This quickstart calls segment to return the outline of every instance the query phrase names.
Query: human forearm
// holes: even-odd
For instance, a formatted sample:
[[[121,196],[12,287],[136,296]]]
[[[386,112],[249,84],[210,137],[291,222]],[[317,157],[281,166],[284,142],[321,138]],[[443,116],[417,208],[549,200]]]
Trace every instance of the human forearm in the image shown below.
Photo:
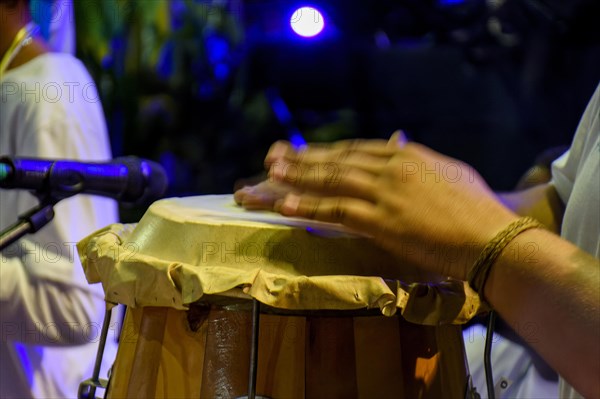
[[[599,260],[579,249],[570,243],[551,233],[540,229],[523,232],[506,248],[493,266],[485,288],[485,297],[498,312],[537,352],[584,396],[592,398],[600,397],[600,381],[597,377],[600,373],[600,318],[600,269]]]

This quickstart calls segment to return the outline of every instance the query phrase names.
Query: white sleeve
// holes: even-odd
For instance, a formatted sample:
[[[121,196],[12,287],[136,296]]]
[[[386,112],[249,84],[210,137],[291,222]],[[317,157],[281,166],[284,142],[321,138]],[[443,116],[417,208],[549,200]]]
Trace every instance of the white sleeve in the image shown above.
[[[0,318],[6,339],[41,345],[69,345],[87,342],[85,331],[89,331],[90,323],[99,323],[102,319],[104,304],[102,290],[99,285],[89,285],[86,280],[75,249],[75,243],[94,231],[117,221],[117,205],[111,199],[79,195],[59,202],[55,207],[55,218],[38,232],[23,238],[2,252],[0,270]],[[21,110],[24,122],[15,134],[17,138],[15,155],[25,157],[58,158],[105,161],[111,158],[105,124],[99,102],[79,101],[64,101],[54,102],[44,101],[25,105]],[[32,207],[38,202],[30,193],[19,190],[2,190],[2,210],[7,213],[2,219],[15,218]]]
[[[573,140],[570,149],[552,163],[552,178],[551,182],[554,186],[563,203],[567,204],[571,194],[577,173],[584,158],[584,149],[588,140],[592,139],[591,134],[591,126],[593,119],[598,116],[594,114],[600,107],[600,84],[599,84],[587,106],[578,126]]]

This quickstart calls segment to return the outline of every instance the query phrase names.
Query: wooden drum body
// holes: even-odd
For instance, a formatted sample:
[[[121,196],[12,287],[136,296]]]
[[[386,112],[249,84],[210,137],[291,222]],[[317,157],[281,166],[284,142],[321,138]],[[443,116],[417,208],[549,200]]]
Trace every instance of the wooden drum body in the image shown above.
[[[467,375],[463,351],[461,329],[457,325],[424,326],[406,322],[401,316],[290,316],[261,314],[260,327],[256,394],[267,398],[397,398],[465,398],[467,386]],[[250,311],[212,305],[192,307],[189,312],[168,308],[148,307],[129,310],[127,316],[108,392],[108,398],[234,398],[247,396],[252,323]]]
[[[260,316],[256,394],[270,398],[413,398],[466,397],[468,379],[460,325],[478,312],[479,299],[464,283],[418,273],[412,268],[400,267],[394,259],[367,239],[355,235],[340,226],[282,217],[276,214],[247,212],[235,207],[231,195],[164,199],[152,205],[137,226],[112,225],[84,239],[77,247],[89,282],[102,282],[107,301],[129,306],[107,395],[111,398],[133,397],[232,398],[248,396],[253,299],[263,304]]]

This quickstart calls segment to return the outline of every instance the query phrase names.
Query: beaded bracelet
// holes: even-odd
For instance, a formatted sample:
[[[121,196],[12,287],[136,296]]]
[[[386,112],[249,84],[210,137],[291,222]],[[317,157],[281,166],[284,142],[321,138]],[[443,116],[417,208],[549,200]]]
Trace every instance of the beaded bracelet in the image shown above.
[[[492,266],[503,250],[517,235],[529,229],[536,228],[543,228],[544,226],[536,220],[530,217],[521,217],[507,226],[505,229],[500,232],[486,245],[468,273],[467,278],[469,284],[479,295],[483,300],[484,292],[484,288]]]

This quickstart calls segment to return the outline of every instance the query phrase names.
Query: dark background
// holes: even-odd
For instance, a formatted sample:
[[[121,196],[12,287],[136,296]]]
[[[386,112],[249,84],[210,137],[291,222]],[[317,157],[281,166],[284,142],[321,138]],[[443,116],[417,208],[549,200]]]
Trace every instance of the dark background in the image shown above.
[[[600,79],[600,8],[597,1],[490,1],[476,0],[396,1],[316,0],[309,4],[323,11],[326,25],[322,36],[309,40],[297,38],[289,28],[289,17],[297,6],[307,4],[290,1],[143,1],[107,2],[75,1],[79,54],[98,83],[106,113],[115,156],[133,154],[159,161],[171,177],[168,197],[232,192],[237,180],[260,174],[265,153],[272,142],[299,133],[308,141],[325,141],[357,137],[388,137],[394,129],[403,128],[411,138],[475,166],[494,190],[510,190],[540,152],[550,147],[569,144],[583,110]],[[122,212],[124,219],[136,219],[143,210]],[[92,8],[97,7],[97,14],[90,18]]]

